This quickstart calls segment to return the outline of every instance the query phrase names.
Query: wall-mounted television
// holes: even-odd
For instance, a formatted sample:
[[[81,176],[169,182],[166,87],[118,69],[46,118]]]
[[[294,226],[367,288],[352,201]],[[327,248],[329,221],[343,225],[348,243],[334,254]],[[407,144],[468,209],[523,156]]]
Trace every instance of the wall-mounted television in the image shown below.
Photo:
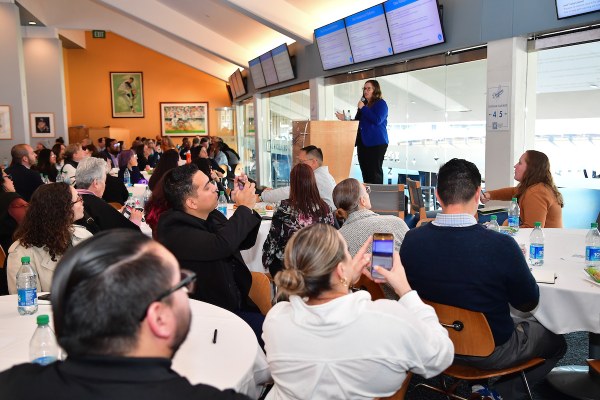
[[[241,72],[238,68],[236,70],[232,76],[233,76],[233,81],[236,87],[237,94],[236,98],[245,95],[247,92],[243,79]]]
[[[556,0],[557,15],[558,19],[561,19],[580,15],[600,11],[600,0]]]
[[[354,60],[350,46],[345,25],[343,19],[319,28],[314,31],[317,44],[324,70],[327,70],[352,64]]]
[[[288,49],[287,44],[284,43],[271,51],[273,61],[278,78],[279,82],[290,80],[295,78]]]
[[[262,69],[265,77],[266,85],[271,85],[276,84],[279,82],[270,50],[259,57]]]
[[[260,59],[258,57],[249,61],[250,72],[252,79],[255,90],[266,86],[265,75],[264,77],[263,71],[261,65]]]
[[[444,43],[445,40],[442,28],[437,0],[388,0],[383,4],[389,30],[394,55],[404,52],[437,44]]]
[[[237,95],[234,84],[233,75],[231,75],[228,79],[228,81],[227,85],[233,100],[233,98],[237,97]]]
[[[393,51],[387,25],[383,6],[379,4],[345,18],[345,23],[353,58],[356,63],[383,57],[393,55]]]

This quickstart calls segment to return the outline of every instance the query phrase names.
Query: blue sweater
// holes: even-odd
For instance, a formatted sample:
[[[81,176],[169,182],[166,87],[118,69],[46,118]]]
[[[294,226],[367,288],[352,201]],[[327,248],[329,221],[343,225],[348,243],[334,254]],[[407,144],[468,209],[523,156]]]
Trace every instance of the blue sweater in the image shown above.
[[[510,315],[509,304],[520,311],[529,311],[537,305],[539,298],[539,289],[516,241],[510,236],[488,230],[480,225],[465,227],[441,227],[430,223],[419,228],[411,230],[406,234],[400,250],[401,260],[406,270],[407,278],[413,289],[417,290],[421,298],[484,313],[492,331],[496,346],[503,344],[510,338],[514,329],[514,324]]]
[[[380,99],[370,106],[366,106],[360,109],[360,116],[359,129],[361,140],[364,146],[371,147],[379,145],[388,144],[389,142],[387,131],[388,106],[384,100]]]

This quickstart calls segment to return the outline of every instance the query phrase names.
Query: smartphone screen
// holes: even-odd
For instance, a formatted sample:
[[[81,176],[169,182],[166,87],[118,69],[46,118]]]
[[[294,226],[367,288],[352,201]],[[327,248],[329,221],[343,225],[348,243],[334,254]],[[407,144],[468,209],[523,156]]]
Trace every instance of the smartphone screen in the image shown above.
[[[393,262],[394,242],[394,236],[390,233],[373,233],[372,252],[371,274],[373,278],[384,279],[384,277],[373,269],[373,266],[377,265],[389,270],[391,270]]]

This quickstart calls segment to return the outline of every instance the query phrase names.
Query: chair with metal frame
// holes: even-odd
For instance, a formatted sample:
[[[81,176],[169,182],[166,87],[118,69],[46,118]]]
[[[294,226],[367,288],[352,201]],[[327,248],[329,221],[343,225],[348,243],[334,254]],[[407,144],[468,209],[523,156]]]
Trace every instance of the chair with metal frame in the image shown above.
[[[428,213],[425,209],[423,195],[420,182],[411,179],[407,179],[407,183],[409,191],[409,198],[410,208],[409,213],[413,216],[413,220],[417,219],[414,225],[419,226],[435,219],[436,210]],[[410,227],[413,224],[409,224]]]
[[[371,210],[376,213],[382,215],[393,215],[398,217],[404,219],[405,209],[406,211],[405,204],[404,185],[402,184],[395,185],[373,184],[366,183],[364,184],[370,188],[370,194]]]
[[[423,300],[427,304],[433,307],[442,326],[447,328],[450,338],[454,345],[456,355],[484,357],[488,356],[494,351],[495,345],[492,333],[486,318],[483,313]],[[461,382],[466,381],[481,380],[509,375],[515,373],[520,373],[525,387],[531,400],[532,396],[525,374],[525,370],[545,362],[543,358],[536,357],[508,368],[486,370],[455,363],[445,370],[442,374],[457,379],[449,388],[442,378],[443,388],[436,387],[424,383],[417,385],[418,388],[424,387],[443,394],[449,398],[467,400],[454,393]]]

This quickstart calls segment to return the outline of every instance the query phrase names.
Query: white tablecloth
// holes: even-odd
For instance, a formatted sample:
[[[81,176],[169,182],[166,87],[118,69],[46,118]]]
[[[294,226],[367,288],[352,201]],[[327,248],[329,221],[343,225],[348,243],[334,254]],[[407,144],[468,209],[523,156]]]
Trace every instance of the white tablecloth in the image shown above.
[[[262,220],[255,244],[251,249],[241,251],[242,257],[247,266],[250,271],[261,272],[267,272],[264,268],[262,262],[262,248],[270,229],[271,224],[271,220]],[[234,211],[232,203],[228,207],[228,213],[227,217],[230,218]],[[268,214],[272,217],[272,212]]]
[[[266,359],[251,328],[240,318],[226,310],[200,301],[190,300],[192,315],[192,325],[187,338],[173,360],[173,369],[188,379],[192,384],[205,383],[221,389],[232,388],[253,398],[258,398],[257,385],[269,380],[270,376]],[[34,315],[20,316],[17,311],[17,295],[0,296],[0,372],[16,364],[28,362],[29,341],[35,329],[37,315],[44,314],[52,315],[50,305],[40,304],[38,312]],[[212,343],[215,328],[218,332],[216,345]]]
[[[540,267],[533,267],[556,272],[557,279],[554,284],[539,283],[540,293],[540,299],[538,307],[532,312],[533,316],[548,329],[555,333],[561,334],[579,331],[587,331],[600,334],[600,286],[588,281],[584,272],[585,237],[588,230],[578,229],[543,229],[545,238],[544,245],[544,265]],[[514,240],[525,245],[529,249],[529,236],[532,229],[521,229]]]

